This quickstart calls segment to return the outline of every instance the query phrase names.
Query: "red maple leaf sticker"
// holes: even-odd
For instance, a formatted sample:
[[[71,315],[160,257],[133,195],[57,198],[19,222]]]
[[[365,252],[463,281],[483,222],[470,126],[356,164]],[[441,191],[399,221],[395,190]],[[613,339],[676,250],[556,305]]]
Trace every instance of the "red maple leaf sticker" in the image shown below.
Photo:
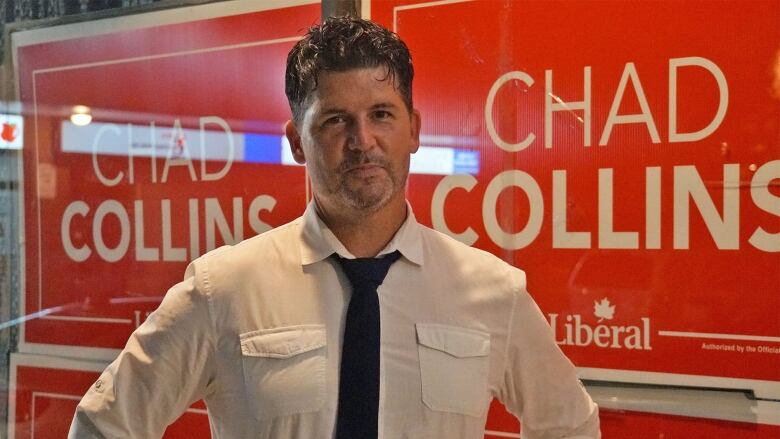
[[[16,133],[16,124],[7,123],[7,122],[2,124],[2,130],[0,133],[0,137],[7,142],[13,142],[16,138],[17,134]]]
[[[601,322],[605,319],[609,320],[613,319],[615,310],[615,305],[611,305],[607,298],[603,298],[600,302],[594,301],[594,315],[599,318],[598,322]]]
[[[184,148],[186,145],[186,139],[183,134],[179,134],[179,135],[175,137],[174,144],[174,155],[178,157],[179,156],[183,153]]]

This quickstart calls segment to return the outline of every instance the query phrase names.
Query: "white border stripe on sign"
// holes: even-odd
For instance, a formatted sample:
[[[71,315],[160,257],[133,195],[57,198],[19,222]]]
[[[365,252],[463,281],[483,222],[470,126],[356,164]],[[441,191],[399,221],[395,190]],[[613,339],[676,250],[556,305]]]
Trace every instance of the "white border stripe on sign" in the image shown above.
[[[158,54],[102,61],[40,69],[34,70],[33,75],[95,67],[129,63],[135,62],[161,59],[198,54],[231,50],[289,42],[294,42],[299,40],[301,36],[293,36],[269,40],[261,40],[230,45],[188,50]]]
[[[133,324],[133,319],[109,318],[93,317],[65,316],[46,316],[40,318],[43,320],[49,320],[72,321],[100,323]]]
[[[656,384],[687,387],[699,387],[744,390],[752,390],[757,398],[780,400],[780,382],[776,381],[711,376],[701,375],[667,373],[635,370],[577,367],[579,378],[586,380],[606,381],[641,384]]]
[[[36,398],[57,399],[73,401],[80,401],[81,397],[77,395],[62,394],[46,392],[32,392],[31,404],[30,411],[31,416],[30,425],[30,435],[31,439],[35,439],[35,418],[36,420],[35,412]]]
[[[599,406],[603,413],[610,411],[626,411],[657,414],[733,422],[749,425],[753,424],[780,425],[780,402],[757,400],[745,392],[738,392],[727,390],[701,389],[686,387],[644,386],[640,385],[628,386],[618,386],[601,383],[590,383],[586,386],[590,395]]]
[[[673,331],[658,331],[658,335],[663,336],[691,338],[736,340],[750,341],[771,342],[780,343],[780,337],[749,335],[732,334],[710,333],[689,332]]]

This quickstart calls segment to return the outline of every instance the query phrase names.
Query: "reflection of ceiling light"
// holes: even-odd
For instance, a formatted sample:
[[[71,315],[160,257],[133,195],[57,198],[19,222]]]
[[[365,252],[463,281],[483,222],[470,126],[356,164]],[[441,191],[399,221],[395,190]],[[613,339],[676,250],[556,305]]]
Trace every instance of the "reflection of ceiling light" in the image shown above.
[[[70,117],[70,121],[75,125],[80,126],[85,126],[89,124],[92,120],[92,116],[88,107],[82,105],[78,105],[73,107],[73,113]]]
[[[88,125],[91,121],[93,117],[89,114],[83,114],[75,113],[70,116],[70,118],[71,122],[75,125],[80,126],[84,126]]]

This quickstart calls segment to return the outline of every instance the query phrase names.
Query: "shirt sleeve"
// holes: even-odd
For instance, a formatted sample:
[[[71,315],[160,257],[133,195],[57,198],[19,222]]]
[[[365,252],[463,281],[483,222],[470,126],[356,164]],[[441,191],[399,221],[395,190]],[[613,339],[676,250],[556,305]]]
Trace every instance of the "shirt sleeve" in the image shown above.
[[[199,290],[194,262],[187,270],[185,280],[170,289],[157,309],[131,335],[125,347],[90,388],[77,406],[68,438],[160,438],[167,426],[175,420],[194,402],[204,397],[213,378],[214,331],[207,297]]]
[[[524,276],[521,271],[520,287],[515,293],[513,308],[509,324],[503,386],[497,396],[510,412],[521,420],[521,438],[526,439],[596,439],[601,438],[597,405],[592,400],[577,377],[575,368],[558,347],[548,324],[537,305],[525,289]]]

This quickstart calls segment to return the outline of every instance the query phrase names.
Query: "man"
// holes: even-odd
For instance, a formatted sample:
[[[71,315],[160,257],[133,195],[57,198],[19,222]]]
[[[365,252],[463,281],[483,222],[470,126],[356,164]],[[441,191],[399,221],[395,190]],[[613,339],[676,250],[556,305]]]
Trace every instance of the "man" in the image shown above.
[[[158,437],[193,401],[203,398],[208,406],[213,438],[482,438],[490,399],[495,396],[522,420],[523,438],[599,438],[598,410],[578,381],[573,367],[556,346],[547,323],[525,289],[524,273],[490,254],[466,246],[417,223],[404,195],[410,157],[419,147],[420,115],[412,106],[412,64],[406,45],[394,34],[368,21],[338,17],[310,30],[289,54],[285,88],[294,118],[285,127],[295,160],[306,164],[314,196],[302,218],[231,247],[220,248],[191,263],[183,282],[170,289],[162,304],[132,336],[127,346],[82,399],[72,425],[71,437]]]

